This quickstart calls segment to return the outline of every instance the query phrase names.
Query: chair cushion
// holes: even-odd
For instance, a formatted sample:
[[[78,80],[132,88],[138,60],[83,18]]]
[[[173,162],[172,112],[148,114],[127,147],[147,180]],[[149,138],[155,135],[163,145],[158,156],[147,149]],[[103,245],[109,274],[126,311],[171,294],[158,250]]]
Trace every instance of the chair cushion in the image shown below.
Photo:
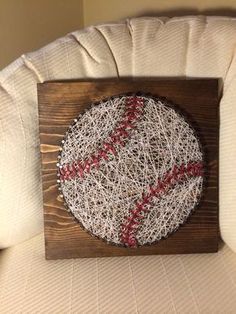
[[[235,313],[236,303],[236,255],[225,244],[217,254],[203,254],[127,257],[46,261],[44,257],[44,244],[43,233],[30,240],[11,248],[2,251],[0,255],[0,313],[7,313],[132,313]]]
[[[42,196],[40,176],[40,163],[36,84],[45,80],[81,78],[136,77],[180,76],[185,77],[217,77],[222,78],[223,86],[223,95],[220,108],[221,118],[220,149],[220,224],[221,234],[226,243],[236,251],[236,233],[234,229],[236,218],[236,194],[234,190],[236,183],[236,169],[234,165],[236,154],[235,138],[236,134],[236,60],[235,56],[236,30],[236,19],[220,17],[188,16],[176,18],[134,18],[122,22],[91,27],[71,33],[34,52],[23,55],[0,73],[0,183],[0,248],[8,247],[29,238],[42,231]]]

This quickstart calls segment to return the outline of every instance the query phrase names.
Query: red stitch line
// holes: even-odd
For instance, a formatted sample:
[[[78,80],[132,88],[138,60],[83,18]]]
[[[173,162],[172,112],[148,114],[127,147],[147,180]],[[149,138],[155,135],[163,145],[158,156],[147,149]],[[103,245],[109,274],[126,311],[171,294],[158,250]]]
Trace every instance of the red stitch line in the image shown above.
[[[145,206],[151,202],[154,197],[158,197],[162,193],[164,193],[172,186],[183,179],[184,176],[191,176],[195,177],[203,175],[203,164],[200,162],[191,162],[186,165],[184,164],[178,167],[175,165],[171,171],[169,171],[164,175],[162,180],[159,180],[155,186],[149,186],[150,191],[146,194],[147,195],[143,194],[141,201],[137,202],[134,209],[131,211],[130,216],[126,216],[126,223],[122,224],[121,229],[122,229],[121,238],[122,243],[126,246],[131,247],[137,247],[137,241],[135,237],[135,234],[139,225],[141,224],[141,220],[145,217],[141,213],[149,210]]]
[[[141,109],[144,104],[143,98],[134,96],[136,97],[129,97],[126,102],[126,106],[125,111],[121,120],[111,134],[107,140],[103,142],[102,147],[97,153],[92,155],[85,160],[84,161],[76,160],[71,164],[66,164],[59,168],[60,180],[63,181],[70,180],[78,176],[81,178],[84,178],[84,173],[89,173],[92,168],[95,167],[99,170],[99,164],[101,160],[108,160],[108,153],[116,156],[116,149],[115,145],[125,146],[124,140],[130,135],[130,131],[135,128],[135,123],[141,115],[142,113]]]

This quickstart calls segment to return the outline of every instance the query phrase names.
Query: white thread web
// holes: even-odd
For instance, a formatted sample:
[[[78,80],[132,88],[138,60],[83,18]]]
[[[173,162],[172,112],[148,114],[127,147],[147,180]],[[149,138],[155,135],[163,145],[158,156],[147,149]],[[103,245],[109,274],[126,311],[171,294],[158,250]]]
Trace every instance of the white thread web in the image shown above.
[[[136,128],[131,131],[124,147],[116,145],[117,156],[109,154],[109,161],[101,160],[98,170],[95,166],[83,179],[78,176],[73,179],[61,182],[62,193],[69,209],[87,231],[98,237],[115,244],[122,245],[121,236],[121,226],[125,221],[130,212],[134,207],[136,202],[142,198],[142,193],[147,191],[148,187],[164,176],[166,172],[176,166],[193,162],[202,162],[203,156],[197,139],[193,130],[184,118],[171,107],[167,105],[165,101],[143,96],[144,105],[141,117],[136,123]],[[154,198],[152,203],[148,205],[148,210],[145,214],[136,232],[136,238],[139,245],[149,244],[166,237],[180,226],[186,219],[197,204],[202,191],[203,177],[191,177],[172,186],[162,198]],[[62,166],[75,160],[84,160],[99,150],[102,144],[109,136],[120,121],[125,110],[125,106],[128,96],[117,97],[107,100],[93,107],[79,117],[77,122],[71,126],[66,136],[61,155],[60,164]]]

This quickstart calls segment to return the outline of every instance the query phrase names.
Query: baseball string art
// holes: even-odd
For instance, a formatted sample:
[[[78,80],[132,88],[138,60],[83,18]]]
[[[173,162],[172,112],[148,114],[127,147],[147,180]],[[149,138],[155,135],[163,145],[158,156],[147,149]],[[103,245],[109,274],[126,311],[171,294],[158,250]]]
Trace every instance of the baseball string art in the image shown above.
[[[143,94],[125,94],[106,99],[97,104],[93,104],[88,110],[77,117],[69,128],[62,143],[57,165],[58,169],[58,182],[60,194],[63,198],[67,208],[89,233],[110,243],[131,248],[153,243],[167,237],[183,224],[200,201],[203,187],[203,155],[199,141],[193,129],[182,115],[167,100]]]

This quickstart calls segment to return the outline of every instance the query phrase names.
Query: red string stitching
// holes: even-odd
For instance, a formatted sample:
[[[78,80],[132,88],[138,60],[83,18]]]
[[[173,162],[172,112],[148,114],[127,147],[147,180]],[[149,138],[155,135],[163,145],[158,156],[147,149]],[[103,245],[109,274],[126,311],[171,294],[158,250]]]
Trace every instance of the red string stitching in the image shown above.
[[[147,211],[146,205],[150,204],[154,197],[157,197],[164,193],[172,186],[183,179],[186,176],[191,176],[195,177],[203,175],[203,163],[199,162],[188,163],[187,165],[183,164],[178,167],[175,165],[172,170],[167,172],[164,176],[162,180],[159,180],[155,186],[150,186],[148,194],[143,194],[141,201],[137,202],[134,209],[131,211],[130,215],[126,217],[126,221],[121,227],[122,231],[121,238],[122,243],[126,246],[131,247],[137,247],[137,241],[135,237],[135,234],[139,225],[144,217],[142,214]]]
[[[129,97],[125,105],[126,107],[122,119],[106,141],[102,144],[102,148],[96,153],[92,155],[84,161],[77,160],[70,164],[66,164],[59,168],[59,173],[61,181],[71,180],[77,176],[84,179],[84,174],[90,172],[93,167],[99,168],[99,164],[102,159],[108,160],[108,154],[116,155],[116,145],[125,146],[125,138],[129,137],[130,131],[136,127],[135,123],[140,117],[142,113],[142,108],[144,104],[143,99],[140,97],[134,96],[136,97]]]

